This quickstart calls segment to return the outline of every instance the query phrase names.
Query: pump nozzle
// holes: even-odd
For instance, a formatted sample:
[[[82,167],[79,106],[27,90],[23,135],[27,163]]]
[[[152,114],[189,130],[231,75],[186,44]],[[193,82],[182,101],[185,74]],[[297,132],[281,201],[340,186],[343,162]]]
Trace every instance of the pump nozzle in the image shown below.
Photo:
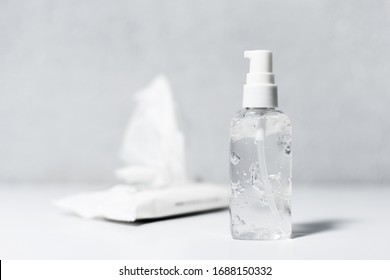
[[[244,107],[264,107],[273,107],[271,108],[277,107],[277,87],[275,83],[274,75],[272,71],[272,52],[267,50],[255,50],[251,51],[244,51],[244,57],[250,59],[250,69],[247,75],[246,79],[246,83],[244,86],[244,101],[243,103]]]
[[[250,73],[258,72],[262,72],[271,73],[272,71],[272,52],[267,50],[256,50],[252,51],[245,51],[244,53],[244,57],[250,59]]]

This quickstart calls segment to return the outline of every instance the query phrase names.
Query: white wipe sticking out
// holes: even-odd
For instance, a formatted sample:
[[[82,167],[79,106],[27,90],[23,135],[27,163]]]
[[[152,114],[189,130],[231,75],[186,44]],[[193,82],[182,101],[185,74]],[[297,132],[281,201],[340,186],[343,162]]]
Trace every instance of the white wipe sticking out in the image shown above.
[[[184,135],[178,128],[171,88],[165,76],[159,76],[148,86],[135,94],[136,107],[132,114],[126,129],[120,156],[126,167],[116,170],[116,175],[121,183],[105,190],[85,193],[68,197],[55,201],[54,204],[59,207],[85,218],[102,218],[119,221],[126,221],[131,222],[142,219],[153,219],[228,207],[229,201],[229,187],[205,183],[192,183],[187,179],[185,165],[185,156]]]
[[[159,76],[153,80],[150,85],[135,94],[136,107],[131,116],[127,127],[125,133],[120,155],[120,157],[127,166],[116,171],[117,178],[129,184],[139,184],[143,187],[157,187],[172,184],[182,183],[186,181],[184,136],[178,127],[172,91],[167,79],[163,76]]]

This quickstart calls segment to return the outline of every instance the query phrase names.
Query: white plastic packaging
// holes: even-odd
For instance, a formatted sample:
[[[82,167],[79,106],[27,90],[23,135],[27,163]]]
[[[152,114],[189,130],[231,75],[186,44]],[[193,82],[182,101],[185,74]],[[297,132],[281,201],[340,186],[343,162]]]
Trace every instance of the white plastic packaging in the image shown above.
[[[154,189],[144,189],[140,192],[134,187],[126,185],[118,185],[102,191],[91,192],[75,195],[54,201],[55,205],[66,210],[85,218],[101,218],[118,221],[133,222],[137,220],[153,219],[185,214],[223,208],[227,207],[229,200],[229,190],[224,186],[218,186],[213,184],[199,183],[195,184],[176,185],[164,188]]]

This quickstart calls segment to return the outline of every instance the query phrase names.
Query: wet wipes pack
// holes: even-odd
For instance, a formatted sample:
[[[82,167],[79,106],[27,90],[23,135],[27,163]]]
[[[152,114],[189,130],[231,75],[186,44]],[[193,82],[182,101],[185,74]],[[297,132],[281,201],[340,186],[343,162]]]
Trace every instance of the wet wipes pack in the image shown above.
[[[116,171],[115,175],[120,183],[104,190],[78,194],[54,201],[54,205],[85,218],[102,218],[111,220],[131,222],[144,219],[153,219],[223,208],[227,207],[229,203],[229,190],[227,186],[220,186],[209,183],[193,183],[187,176],[185,160],[185,146],[184,135],[178,127],[172,91],[167,79],[161,75],[154,79],[151,84],[135,93],[135,106],[124,134],[124,138],[120,153],[120,158],[125,165]]]
[[[169,187],[163,188],[140,190],[134,187],[127,185],[117,185],[105,190],[85,193],[71,196],[55,201],[54,205],[84,218],[102,218],[110,220],[130,222],[147,219],[155,219],[216,209],[226,208],[229,201],[229,192],[227,187],[204,183],[193,183],[195,184],[174,185]]]

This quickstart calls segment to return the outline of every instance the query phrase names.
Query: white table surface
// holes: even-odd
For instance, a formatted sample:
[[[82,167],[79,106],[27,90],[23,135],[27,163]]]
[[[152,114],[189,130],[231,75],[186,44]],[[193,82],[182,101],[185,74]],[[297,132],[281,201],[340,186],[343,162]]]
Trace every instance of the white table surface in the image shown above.
[[[233,240],[230,236],[228,211],[223,211],[140,224],[118,223],[99,220],[88,220],[64,213],[50,204],[52,200],[71,194],[100,188],[103,186],[67,185],[19,185],[1,184],[0,191],[0,259],[390,259],[390,188],[371,186],[294,186],[293,207],[294,229],[294,238],[281,241],[247,241]]]

